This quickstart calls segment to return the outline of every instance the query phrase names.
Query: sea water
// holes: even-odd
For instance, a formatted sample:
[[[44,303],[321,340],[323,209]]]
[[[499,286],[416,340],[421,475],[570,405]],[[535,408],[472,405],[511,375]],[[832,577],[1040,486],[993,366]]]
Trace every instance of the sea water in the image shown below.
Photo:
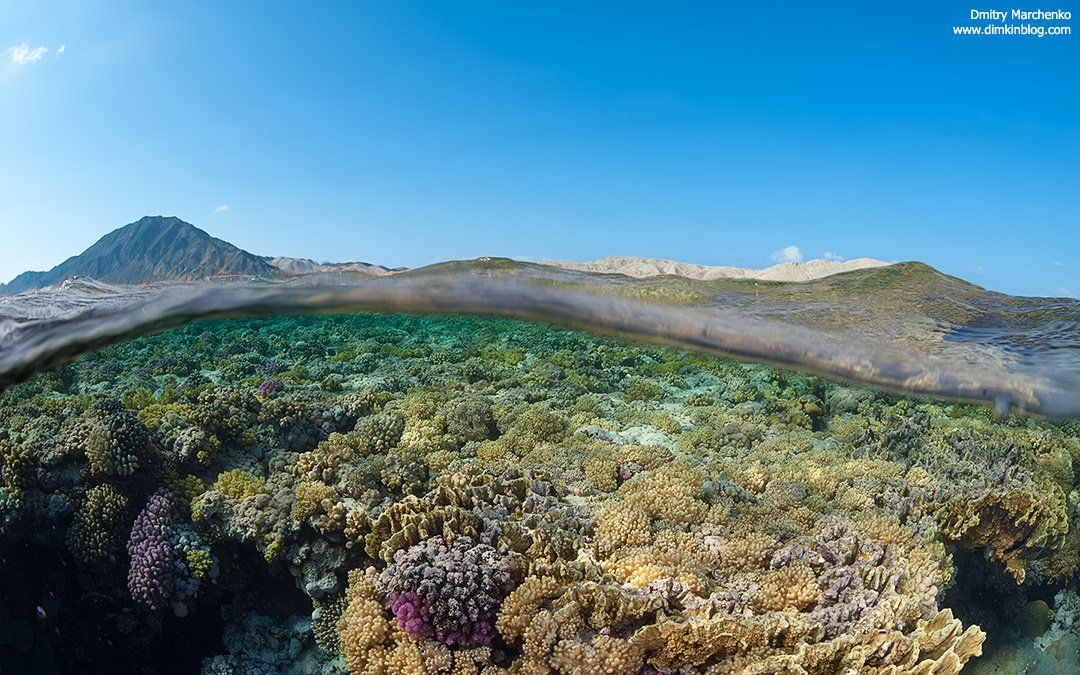
[[[492,262],[372,283],[339,277],[116,289],[87,280],[0,303],[0,672],[627,673],[1075,672],[1080,625],[1078,508],[1077,303],[985,294],[919,268],[851,276],[801,286],[606,279]]]

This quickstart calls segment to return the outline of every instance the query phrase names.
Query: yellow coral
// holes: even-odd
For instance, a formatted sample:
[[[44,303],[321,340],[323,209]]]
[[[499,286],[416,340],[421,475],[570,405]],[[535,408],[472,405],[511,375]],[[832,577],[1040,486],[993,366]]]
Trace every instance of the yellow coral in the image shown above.
[[[1068,530],[1065,496],[1056,484],[1047,483],[1040,492],[1024,492],[1015,490],[1003,493],[993,492],[975,499],[965,497],[952,500],[938,510],[937,519],[945,536],[971,550],[988,544],[993,559],[1002,563],[1018,584],[1024,581],[1026,556],[1039,550],[1055,548],[1063,539]]]
[[[595,488],[602,492],[612,492],[618,487],[617,476],[617,463],[609,458],[599,458],[595,457],[586,460],[583,464],[583,468],[586,480]]]
[[[708,595],[708,583],[705,573],[691,556],[686,555],[679,551],[661,552],[651,549],[624,552],[603,563],[601,568],[606,572],[612,574],[619,582],[635,588],[643,588],[654,582],[666,579],[673,579],[696,594],[703,596]]]
[[[816,602],[818,597],[818,589],[816,576],[808,567],[798,566],[772,570],[762,575],[759,590],[753,603],[756,610],[766,612],[788,609],[805,610]]]
[[[309,480],[302,480],[295,487],[295,501],[291,509],[290,517],[296,520],[305,521],[315,514],[323,500],[334,500],[337,496],[336,491],[331,487],[320,482]]]
[[[777,544],[775,539],[765,534],[756,532],[751,532],[741,536],[735,537],[722,543],[718,551],[721,563],[724,567],[736,571],[750,571],[763,568],[772,555]]]
[[[349,582],[346,593],[348,605],[337,622],[341,655],[350,675],[380,675],[392,673],[403,675],[428,675],[418,642],[408,637],[386,619],[373,582],[375,570],[352,570],[349,574]]]
[[[265,484],[265,480],[240,469],[235,469],[219,474],[214,484],[213,489],[236,501],[240,501],[248,497],[263,493]]]
[[[597,541],[601,548],[609,551],[620,548],[646,545],[651,542],[650,521],[649,516],[644,510],[615,501],[608,504],[598,512],[594,522]]]
[[[210,570],[213,564],[212,558],[209,552],[203,549],[191,549],[186,552],[186,560],[188,569],[192,577],[196,579],[202,579]]]
[[[557,583],[553,579],[546,577],[541,578],[533,576],[525,579],[504,601],[497,615],[496,628],[507,642],[514,642],[520,639],[542,607],[549,601],[561,593]]]
[[[555,645],[551,658],[551,664],[560,673],[567,675],[618,675],[634,673],[641,668],[643,661],[643,651],[633,642],[608,635],[599,635],[588,642],[579,642],[575,640],[564,640]]]
[[[646,474],[640,474],[623,484],[620,488],[618,494],[626,504],[638,507],[654,519],[673,524],[689,524],[702,523],[709,508],[702,499],[701,486],[703,479],[697,471],[683,467],[665,467]]]

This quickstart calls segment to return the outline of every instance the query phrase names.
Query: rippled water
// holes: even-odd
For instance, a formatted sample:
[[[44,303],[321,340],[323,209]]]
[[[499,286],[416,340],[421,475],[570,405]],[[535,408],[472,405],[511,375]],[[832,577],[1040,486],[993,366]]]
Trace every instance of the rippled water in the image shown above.
[[[344,275],[122,288],[83,279],[0,303],[0,673],[67,672],[293,673],[445,675],[452,673],[837,673],[1076,672],[1080,660],[1080,425],[1077,416],[1077,302],[995,295],[914,264],[794,284],[594,276],[496,259],[444,265],[376,280]]]
[[[372,310],[488,314],[536,319],[704,350],[799,369],[909,393],[992,402],[1000,412],[1010,408],[1057,417],[1080,417],[1080,302],[1067,299],[1021,298],[988,292],[915,263],[855,272],[802,284],[732,281],[704,282],[672,277],[648,279],[590,275],[495,258],[463,263],[449,263],[380,279],[335,275],[314,275],[287,282],[253,280],[138,287],[114,287],[89,280],[71,280],[56,288],[0,299],[0,386],[20,380],[41,369],[107,343],[209,317]]]

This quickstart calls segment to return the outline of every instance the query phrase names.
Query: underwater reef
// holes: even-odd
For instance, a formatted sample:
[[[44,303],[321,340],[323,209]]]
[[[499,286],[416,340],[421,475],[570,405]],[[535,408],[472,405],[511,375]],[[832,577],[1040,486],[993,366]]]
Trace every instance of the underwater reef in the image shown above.
[[[459,317],[352,314],[207,321],[99,349],[0,393],[0,626],[0,672],[128,672],[426,674],[622,674],[1076,672],[1080,642],[1080,423],[995,415],[989,407],[902,397],[763,366],[520,321]]]

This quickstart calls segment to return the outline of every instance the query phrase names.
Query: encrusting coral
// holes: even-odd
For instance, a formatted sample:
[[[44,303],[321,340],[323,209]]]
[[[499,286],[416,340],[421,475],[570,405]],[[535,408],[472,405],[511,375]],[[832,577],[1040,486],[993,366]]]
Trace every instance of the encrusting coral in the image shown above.
[[[161,630],[160,614],[221,613],[227,625],[225,653],[205,658],[204,672],[280,672],[287,660],[299,672],[478,674],[956,673],[981,652],[986,636],[957,576],[995,573],[1023,599],[1032,588],[1064,590],[1080,569],[1080,486],[1074,464],[1080,457],[1076,426],[1015,416],[999,419],[977,407],[904,399],[758,366],[530,324],[471,318],[352,315],[224,322],[184,328],[93,352],[53,377],[40,376],[0,394],[0,530],[7,540],[60,546],[81,574],[123,567],[115,577],[102,572],[94,591],[112,608],[102,619],[130,631],[131,616],[148,617],[144,631]],[[272,582],[292,589],[279,608],[241,606]]]

